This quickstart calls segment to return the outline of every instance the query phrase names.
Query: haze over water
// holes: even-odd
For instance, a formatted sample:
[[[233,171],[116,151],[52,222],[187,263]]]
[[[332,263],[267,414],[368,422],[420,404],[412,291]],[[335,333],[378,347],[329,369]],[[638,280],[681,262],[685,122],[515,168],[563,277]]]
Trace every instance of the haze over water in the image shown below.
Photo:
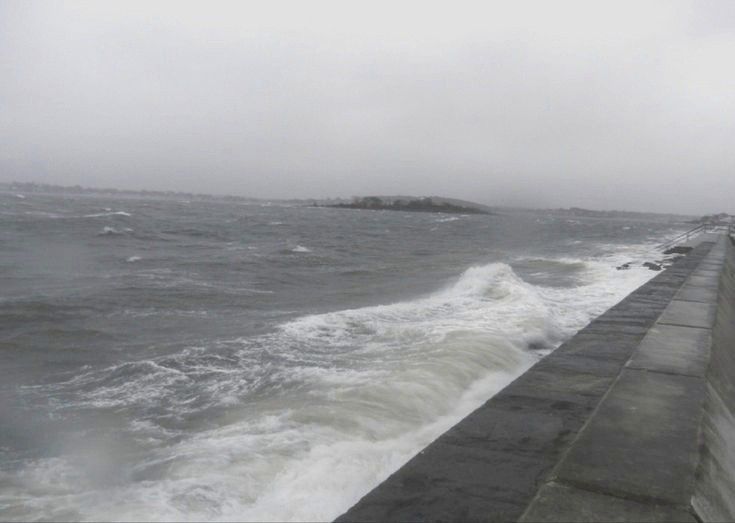
[[[266,198],[315,198],[378,194],[435,194],[493,205],[541,208],[576,207],[693,214],[734,213],[735,170],[735,68],[729,66],[735,53],[735,3],[730,0],[665,0],[588,2],[584,0],[452,1],[418,0],[354,2],[331,0],[248,2],[228,0],[129,0],[118,2],[2,0],[0,12],[0,181],[200,192]]]
[[[591,320],[655,274],[639,265],[659,257],[654,245],[686,226],[664,218],[576,218],[539,211],[504,211],[495,216],[367,211],[233,203],[119,198],[0,194],[0,317],[3,326],[0,344],[0,519],[165,520],[326,520],[336,517],[418,451]],[[632,269],[618,272],[615,266],[632,261]]]

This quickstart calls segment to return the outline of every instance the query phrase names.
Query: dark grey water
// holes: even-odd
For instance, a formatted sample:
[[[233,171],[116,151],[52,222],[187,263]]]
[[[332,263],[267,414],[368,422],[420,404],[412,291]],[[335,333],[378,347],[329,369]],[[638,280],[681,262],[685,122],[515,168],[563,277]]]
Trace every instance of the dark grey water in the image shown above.
[[[654,274],[643,268],[615,271],[622,262],[654,259],[654,244],[682,227],[664,220],[574,219],[537,212],[507,212],[497,216],[467,216],[178,201],[0,194],[0,519],[324,520],[338,515],[411,456],[585,324]]]

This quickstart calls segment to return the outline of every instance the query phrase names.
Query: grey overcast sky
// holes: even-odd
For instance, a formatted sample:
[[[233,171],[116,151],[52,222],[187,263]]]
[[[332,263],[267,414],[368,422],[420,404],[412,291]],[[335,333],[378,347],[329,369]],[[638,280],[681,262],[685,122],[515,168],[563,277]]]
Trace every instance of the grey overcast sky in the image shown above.
[[[0,180],[139,189],[179,190],[263,197],[320,197],[365,194],[439,194],[501,205],[643,210],[681,213],[735,212],[735,1],[482,1],[350,2],[294,1],[58,1],[0,0]]]

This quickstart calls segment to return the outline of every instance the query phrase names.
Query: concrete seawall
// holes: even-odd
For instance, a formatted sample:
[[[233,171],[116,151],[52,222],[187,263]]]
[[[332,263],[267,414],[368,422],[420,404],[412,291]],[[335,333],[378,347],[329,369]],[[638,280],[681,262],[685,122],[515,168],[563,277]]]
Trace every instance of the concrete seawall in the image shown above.
[[[735,247],[728,243],[725,262],[720,278],[717,300],[717,308],[712,335],[711,358],[707,373],[706,399],[703,419],[701,456],[697,477],[693,506],[698,517],[704,521],[735,521],[735,406]]]
[[[735,512],[735,422],[735,251],[724,234],[702,240],[689,254],[626,297],[423,450],[340,517],[337,521],[468,521],[665,521],[734,520]]]

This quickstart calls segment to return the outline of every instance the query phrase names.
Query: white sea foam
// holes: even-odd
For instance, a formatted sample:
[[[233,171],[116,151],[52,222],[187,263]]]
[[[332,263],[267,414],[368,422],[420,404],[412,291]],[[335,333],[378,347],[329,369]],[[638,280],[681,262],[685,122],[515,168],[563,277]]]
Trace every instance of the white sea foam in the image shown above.
[[[142,260],[142,257],[138,256],[132,256],[128,258],[125,260],[129,263],[133,263]]]
[[[615,271],[616,258],[632,256],[632,250],[599,259],[553,261],[573,265],[581,274],[579,286],[573,288],[533,286],[519,277],[508,264],[498,263],[472,267],[434,293],[411,301],[304,316],[283,324],[276,331],[254,339],[224,340],[220,345],[190,349],[174,356],[123,364],[77,376],[54,391],[78,408],[104,408],[143,413],[165,406],[172,417],[196,416],[213,408],[228,408],[227,422],[185,435],[174,433],[153,418],[132,422],[126,430],[150,449],[145,458],[116,473],[138,479],[121,483],[88,480],[88,463],[75,454],[29,463],[24,472],[37,486],[33,496],[34,512],[48,518],[147,520],[329,520],[340,514],[428,443],[480,405],[540,357],[528,345],[553,347],[652,276],[645,270]],[[93,454],[103,461],[106,453],[100,450]]]
[[[129,217],[132,215],[124,211],[108,211],[101,213],[96,213],[84,215],[85,218],[103,217],[112,216],[120,216]]]
[[[291,250],[291,252],[300,253],[308,253],[313,252],[308,248],[304,246],[298,245],[296,247]]]
[[[53,219],[65,218],[63,217],[66,217],[60,214],[42,211],[25,211],[24,214],[26,215],[43,217]]]
[[[113,227],[107,226],[106,226],[97,234],[100,236],[109,236],[122,235],[124,231],[121,231]]]

